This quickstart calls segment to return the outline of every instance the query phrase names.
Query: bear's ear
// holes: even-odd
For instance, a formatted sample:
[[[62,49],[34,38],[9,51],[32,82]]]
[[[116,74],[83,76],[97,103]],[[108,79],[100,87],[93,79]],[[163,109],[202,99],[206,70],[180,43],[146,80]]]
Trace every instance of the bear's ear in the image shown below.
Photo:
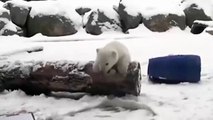
[[[96,50],[97,54],[100,50],[100,48],[97,48]]]
[[[116,58],[117,57],[117,53],[114,49],[112,52],[113,53],[111,53],[113,58]]]

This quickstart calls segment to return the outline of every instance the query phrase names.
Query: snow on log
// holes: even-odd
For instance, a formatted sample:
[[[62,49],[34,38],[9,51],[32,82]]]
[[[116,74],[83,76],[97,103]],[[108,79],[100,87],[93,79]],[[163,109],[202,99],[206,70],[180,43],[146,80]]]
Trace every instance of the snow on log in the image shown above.
[[[118,76],[109,77],[109,78],[104,77],[102,73],[95,73],[92,71],[93,61],[85,63],[76,62],[70,61],[35,61],[23,62],[19,61],[13,62],[6,61],[8,62],[0,62],[0,92],[6,89],[10,89],[12,90],[16,89],[20,89],[31,95],[40,94],[42,93],[47,94],[51,93],[51,91],[58,92],[64,91],[67,92],[85,92],[93,94],[100,94],[107,95],[112,94],[117,96],[121,96],[127,94],[140,95],[141,80],[140,65],[138,62],[131,62],[129,66],[127,76],[123,78]]]

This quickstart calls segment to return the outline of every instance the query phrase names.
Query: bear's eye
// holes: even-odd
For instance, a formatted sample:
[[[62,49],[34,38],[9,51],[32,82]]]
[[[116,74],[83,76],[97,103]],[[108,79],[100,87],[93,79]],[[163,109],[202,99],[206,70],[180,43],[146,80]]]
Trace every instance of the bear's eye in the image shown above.
[[[110,64],[108,63],[104,64],[107,66]]]

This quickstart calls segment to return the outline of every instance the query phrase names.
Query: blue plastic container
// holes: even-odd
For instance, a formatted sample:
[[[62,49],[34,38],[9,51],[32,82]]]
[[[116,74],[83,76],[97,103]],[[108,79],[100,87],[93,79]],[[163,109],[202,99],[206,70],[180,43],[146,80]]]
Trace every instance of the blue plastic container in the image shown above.
[[[171,55],[173,56],[169,56],[153,58],[149,59],[148,70],[149,81],[150,80],[156,83],[163,83],[174,84],[182,82],[191,82],[193,83],[198,82],[200,81],[201,65],[201,60],[199,56],[195,55]]]

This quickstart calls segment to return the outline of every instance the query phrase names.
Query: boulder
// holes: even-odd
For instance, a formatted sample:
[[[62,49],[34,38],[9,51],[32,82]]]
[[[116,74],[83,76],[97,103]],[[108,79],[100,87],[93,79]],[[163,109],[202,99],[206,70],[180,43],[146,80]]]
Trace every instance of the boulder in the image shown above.
[[[0,30],[6,25],[5,21],[4,21],[0,19]]]
[[[23,30],[19,27],[12,23],[10,13],[10,11],[4,8],[0,8],[0,35],[8,36],[9,35],[17,35],[24,36],[24,30]]]
[[[212,20],[210,16],[209,16],[204,12],[203,7],[202,9],[199,5],[195,4],[191,4],[190,6],[184,9],[184,12],[186,16],[186,25],[190,27],[191,27],[194,21],[197,20],[203,20],[207,21]]]
[[[1,2],[5,2],[9,0],[0,0]]]
[[[11,20],[10,16],[10,12],[4,8],[0,8],[0,31],[7,23],[7,22]]]
[[[109,30],[116,31],[121,31],[121,27],[120,29],[118,18],[113,18],[109,16],[108,16],[104,13],[105,12],[98,9],[93,11],[92,11],[85,26],[86,32],[91,34],[94,35],[99,35],[103,33],[103,31],[111,31]]]
[[[58,36],[71,35],[76,33],[77,31],[73,22],[71,19],[61,15],[43,15],[39,14],[34,16],[29,16],[27,23],[27,36],[30,37],[38,33],[40,33],[47,36]]]
[[[7,22],[5,26],[0,30],[0,35],[6,36],[17,35],[21,36],[25,36],[25,31],[21,28],[17,26],[10,21],[8,22]]]
[[[176,26],[180,28],[182,30],[184,30],[186,27],[185,20],[185,16],[183,15],[170,14],[166,15],[167,14],[158,14],[156,15],[151,16],[148,18],[144,18],[143,21],[144,25],[149,29],[152,31],[157,32],[163,32],[169,30],[171,27]]]
[[[199,34],[203,32],[203,31],[207,26],[208,25],[197,23],[193,23],[192,28],[191,26],[191,31],[190,32],[194,34]]]
[[[78,7],[80,8],[76,8],[75,10],[78,14],[82,16],[83,15],[88,12],[91,11],[91,8],[83,7]]]
[[[199,34],[203,32],[205,28],[206,29],[208,27],[213,27],[213,21],[207,21],[195,20],[193,23],[193,24],[191,28],[191,33],[195,34]]]
[[[8,10],[4,8],[0,8],[0,18],[5,18],[9,20],[10,22],[11,18],[10,15],[10,11],[8,11]]]
[[[11,19],[13,23],[20,27],[24,27],[26,23],[28,17],[31,9],[31,7],[26,5],[20,4],[18,2],[10,1],[8,3],[7,1],[4,5],[4,7],[8,9],[9,10],[10,10]]]
[[[142,23],[142,17],[141,13],[138,12],[135,16],[135,13],[134,15],[130,13],[130,12],[125,9],[127,7],[123,4],[121,3],[119,3],[119,5],[117,9],[116,10],[119,15],[121,26],[121,27],[123,31],[123,32],[127,32],[129,28],[130,29],[133,29],[137,27],[138,27],[138,25]]]
[[[204,30],[211,35],[213,35],[213,26],[209,27],[208,27]]]
[[[90,12],[91,10],[91,8],[85,7],[79,7],[74,10],[82,17],[81,20],[82,18],[81,22],[83,29],[85,26],[85,22],[84,24],[85,17],[84,17],[86,13]]]

